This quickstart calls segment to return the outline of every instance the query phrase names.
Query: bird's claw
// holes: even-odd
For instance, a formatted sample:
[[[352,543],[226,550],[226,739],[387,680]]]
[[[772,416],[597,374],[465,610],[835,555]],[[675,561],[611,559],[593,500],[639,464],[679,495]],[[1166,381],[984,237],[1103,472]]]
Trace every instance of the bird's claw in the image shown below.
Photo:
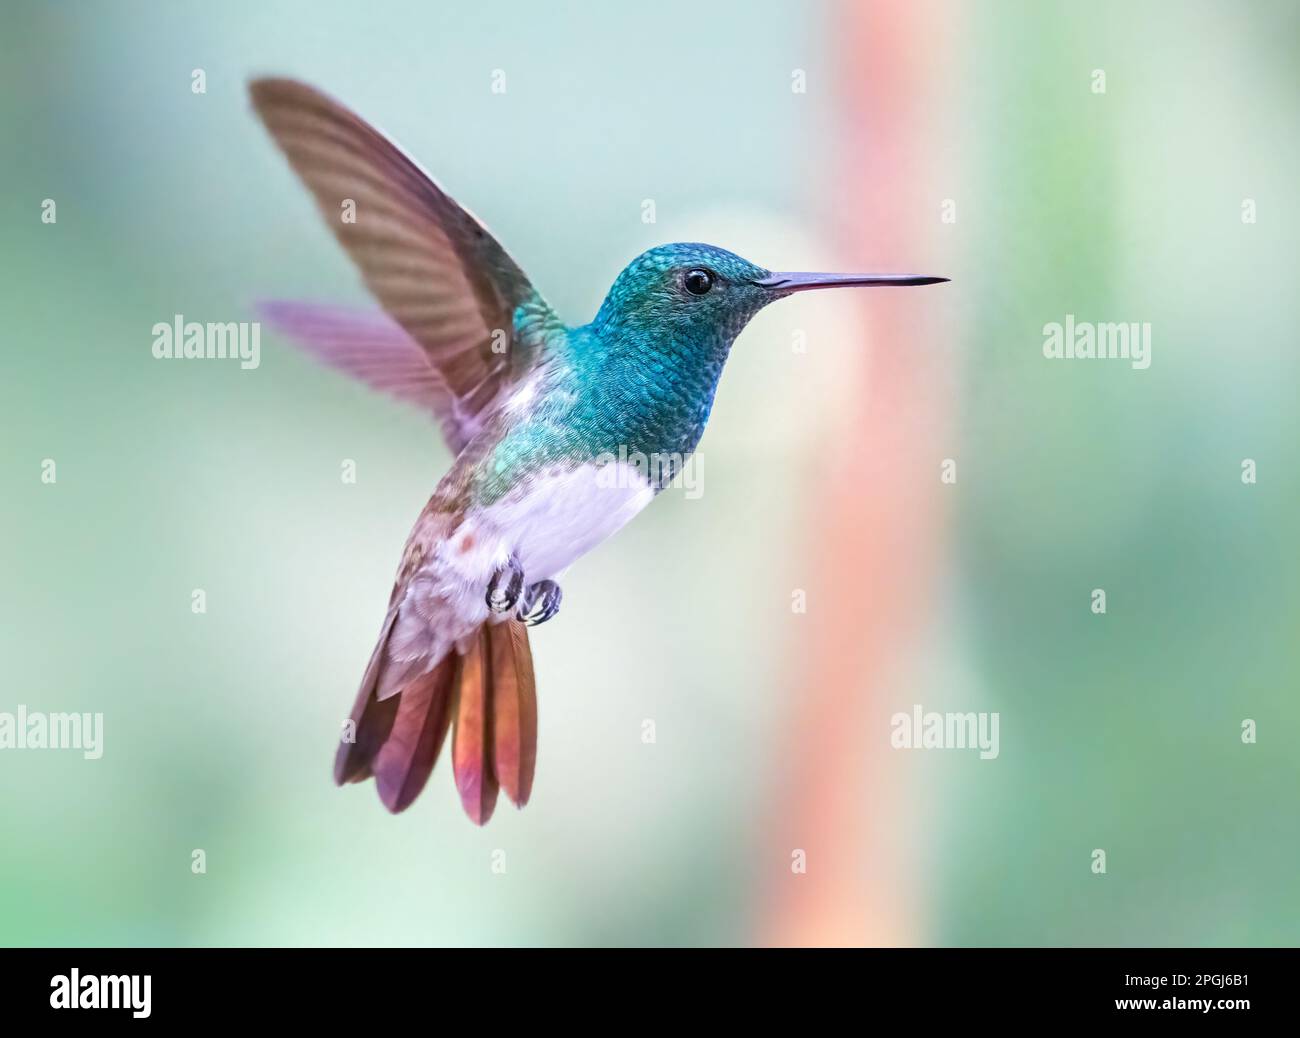
[[[528,627],[537,626],[551,619],[558,613],[562,598],[561,588],[556,582],[548,579],[532,584],[528,589],[518,614]]]
[[[524,572],[517,559],[512,557],[506,566],[499,568],[493,575],[488,585],[485,600],[489,610],[498,613],[505,613],[515,608],[518,603],[524,587]]]

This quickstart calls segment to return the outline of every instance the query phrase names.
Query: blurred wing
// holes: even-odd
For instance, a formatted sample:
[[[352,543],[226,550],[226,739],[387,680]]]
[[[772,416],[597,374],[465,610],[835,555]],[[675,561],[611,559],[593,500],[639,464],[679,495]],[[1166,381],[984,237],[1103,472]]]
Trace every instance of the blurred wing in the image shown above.
[[[446,194],[420,167],[374,127],[312,87],[287,79],[259,79],[249,85],[253,105],[293,167],[315,197],[327,224],[358,266],[368,287],[391,317],[423,351],[430,371],[446,388],[445,398],[427,389],[427,375],[417,369],[415,390],[404,394],[392,384],[403,364],[384,368],[382,388],[406,399],[428,400],[448,433],[452,448],[459,451],[496,406],[506,388],[517,382],[539,358],[542,335],[519,335],[515,315],[521,305],[532,312],[525,326],[542,330],[556,318],[511,257],[478,220]],[[334,330],[334,354],[340,358],[367,343]],[[332,364],[370,381],[352,364],[325,357]],[[320,357],[329,349],[312,350]]]
[[[404,328],[380,309],[357,310],[325,304],[290,301],[267,301],[256,307],[259,318],[295,343],[316,360],[353,377],[379,391],[434,415],[450,448],[458,454],[480,428],[479,416],[465,411],[431,362],[424,348],[409,335]]]

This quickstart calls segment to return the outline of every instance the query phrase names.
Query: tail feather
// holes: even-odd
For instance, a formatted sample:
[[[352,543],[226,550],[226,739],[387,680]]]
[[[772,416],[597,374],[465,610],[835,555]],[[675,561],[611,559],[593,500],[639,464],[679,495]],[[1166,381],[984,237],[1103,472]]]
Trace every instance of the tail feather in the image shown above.
[[[492,666],[490,625],[485,623],[463,657],[453,742],[453,766],[457,788],[466,814],[477,825],[486,824],[494,810],[498,792],[498,784],[491,760],[491,718]]]
[[[397,714],[398,701],[394,699],[380,701],[375,698],[376,683],[382,666],[384,650],[395,619],[395,613],[390,611],[386,619],[377,645],[368,664],[351,716],[351,729],[341,737],[335,760],[334,778],[337,785],[362,781],[372,774],[371,763],[389,736]]]
[[[450,654],[433,670],[409,683],[395,699],[398,703],[397,714],[389,735],[374,759],[372,766],[381,801],[390,812],[397,813],[409,806],[423,789],[439,754],[451,721],[455,682],[460,660]]]
[[[456,785],[465,813],[478,825],[485,824],[493,814],[500,789],[520,808],[531,795],[536,760],[537,716],[535,680],[526,626],[517,620],[481,625],[463,655],[451,653],[429,671],[406,682],[396,694],[380,699],[378,686],[392,623],[389,617],[364,678],[352,715],[354,734],[342,740],[335,761],[335,781],[340,785],[374,776],[383,805],[394,814],[407,808],[423,790],[446,740],[448,729],[454,727],[451,756]]]
[[[526,626],[518,621],[509,621],[493,629],[490,637],[492,658],[491,720],[493,767],[501,787],[512,802],[522,808],[531,794],[536,759],[537,715],[535,680]]]
[[[382,701],[376,700],[369,689],[360,695],[352,715],[353,737],[350,742],[346,736],[341,740],[335,759],[334,780],[337,785],[363,781],[372,775],[372,762],[387,740],[395,722],[400,702],[396,697]]]

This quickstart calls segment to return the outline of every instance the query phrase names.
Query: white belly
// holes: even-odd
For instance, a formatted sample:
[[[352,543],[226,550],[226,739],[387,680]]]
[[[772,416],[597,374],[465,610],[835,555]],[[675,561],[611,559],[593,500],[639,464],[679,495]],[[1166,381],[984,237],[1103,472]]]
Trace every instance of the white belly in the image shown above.
[[[522,565],[527,583],[552,578],[625,525],[653,499],[655,491],[635,466],[613,462],[602,465],[586,464],[566,473],[543,477],[517,500],[503,500],[486,510],[486,520],[498,529],[504,545],[509,546]]]
[[[487,619],[484,591],[493,574],[515,556],[523,569],[526,585],[552,578],[626,524],[654,498],[654,490],[636,466],[613,462],[603,465],[589,464],[540,476],[519,491],[467,516],[436,550],[429,575],[444,596],[460,600],[458,611],[468,624]]]
[[[470,639],[484,621],[505,619],[505,615],[489,613],[484,596],[491,578],[514,556],[523,568],[525,586],[559,575],[566,567],[621,528],[655,497],[651,485],[634,466],[614,461],[604,465],[589,464],[540,476],[503,500],[470,513],[434,547],[421,569],[411,578],[399,606],[388,644],[389,658],[411,675],[431,668],[450,650],[466,651]],[[398,682],[392,682],[389,694],[397,690]]]

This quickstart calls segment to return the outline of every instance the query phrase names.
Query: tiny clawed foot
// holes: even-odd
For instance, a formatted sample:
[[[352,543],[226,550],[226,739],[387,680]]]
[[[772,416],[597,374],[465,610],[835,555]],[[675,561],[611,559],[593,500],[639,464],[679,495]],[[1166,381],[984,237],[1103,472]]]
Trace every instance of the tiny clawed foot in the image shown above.
[[[544,580],[534,584],[529,587],[518,615],[528,626],[537,626],[551,619],[558,613],[562,598],[562,591],[558,584],[551,580]]]
[[[508,564],[495,572],[490,580],[485,598],[488,607],[492,612],[505,613],[513,609],[519,601],[524,585],[524,573],[517,559],[511,558]]]

